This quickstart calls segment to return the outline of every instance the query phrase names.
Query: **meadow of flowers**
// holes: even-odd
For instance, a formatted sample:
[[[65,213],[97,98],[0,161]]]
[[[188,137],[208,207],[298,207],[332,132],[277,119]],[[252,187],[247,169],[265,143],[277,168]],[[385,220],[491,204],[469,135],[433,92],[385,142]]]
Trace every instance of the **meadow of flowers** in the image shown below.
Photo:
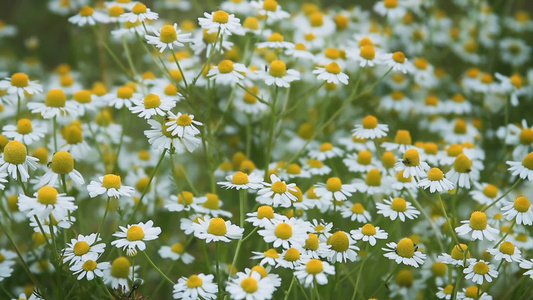
[[[235,0],[156,0],[150,1],[42,0],[38,18],[29,26],[19,17],[0,21],[0,299],[519,299],[533,299],[533,123],[532,6],[528,1],[440,0],[315,1]],[[20,12],[36,10],[32,6],[17,6]],[[41,36],[60,36],[62,42]]]

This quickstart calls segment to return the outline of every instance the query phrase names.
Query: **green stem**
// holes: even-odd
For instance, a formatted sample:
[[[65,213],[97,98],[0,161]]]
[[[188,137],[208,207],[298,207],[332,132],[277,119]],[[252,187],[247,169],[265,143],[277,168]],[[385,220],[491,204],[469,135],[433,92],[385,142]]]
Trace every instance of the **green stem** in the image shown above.
[[[518,184],[522,182],[523,180],[522,178],[518,178],[516,182],[502,195],[488,206],[481,210],[483,212],[487,210],[494,205],[504,198],[506,196],[518,186]]]
[[[277,96],[279,87],[277,85],[274,90],[273,103],[272,101],[271,108],[271,116],[269,134],[267,142],[267,150],[264,168],[265,172],[265,176],[264,180],[267,181],[269,172],[268,173],[272,150],[274,142],[274,131],[276,120],[277,115],[276,114],[276,108]]]
[[[127,109],[124,105],[122,108],[122,118],[121,122],[122,124],[122,128],[118,146],[115,160],[113,170],[112,172],[114,173],[117,171],[118,167],[118,161],[120,153],[122,149],[124,138],[126,125]]]
[[[172,49],[170,49],[175,62],[178,68],[183,79],[184,84],[186,89],[188,89],[188,84],[183,71],[175,54],[175,51]]]
[[[429,216],[425,210],[418,201],[412,194],[409,189],[403,189],[407,191],[413,202],[417,208],[422,214],[430,224],[430,226],[431,226],[440,249],[441,249],[441,252],[445,252],[444,248],[442,244],[440,235],[439,234],[440,230],[437,230],[436,226]]]
[[[122,70],[128,78],[131,78],[127,69],[120,61],[115,54],[110,48],[107,44],[103,39],[97,30],[95,26],[91,26],[94,32],[101,44],[103,44],[105,48],[108,53]]]
[[[364,265],[366,261],[369,256],[368,249],[369,251],[369,243],[367,243],[365,249],[365,256],[363,259],[359,268],[359,270],[356,281],[353,294],[352,296],[352,300],[355,299],[356,296],[358,292],[358,287],[360,280],[360,279],[362,276],[362,272]]]
[[[163,276],[163,278],[169,282],[172,286],[175,284],[167,275],[162,272],[150,258],[146,251],[142,251],[142,252],[148,261],[155,270]]]
[[[108,196],[107,198],[105,211],[101,222],[98,228],[97,234],[96,236],[96,240],[98,240],[98,238],[101,234],[101,230],[104,224],[108,213],[110,201],[111,197]]]
[[[495,248],[497,248],[505,239],[511,232],[513,228],[516,224],[516,219],[514,219],[511,225],[505,234],[497,243],[494,247]]]
[[[399,269],[400,265],[401,264],[397,264],[395,268],[393,270],[388,276],[385,280],[386,281],[382,281],[378,288],[375,291],[373,295],[374,296],[383,286],[387,284],[390,279],[391,279],[395,272]]]
[[[53,129],[53,134],[54,148],[54,152],[56,152],[58,151],[57,138],[57,118],[58,117],[54,116],[52,121]]]
[[[285,293],[285,295],[284,300],[288,300],[290,296],[290,294],[291,292],[296,279],[297,278],[293,275],[291,282],[288,289]]]
[[[216,261],[216,271],[217,277],[218,295],[218,299],[220,299],[222,290],[221,289],[221,283],[220,264],[220,259],[219,242],[215,242]]]
[[[439,192],[436,192],[437,195],[441,205],[441,208],[445,218],[446,218],[449,228],[451,234],[454,241],[457,245],[457,246],[461,247],[460,244],[460,243],[450,220],[450,219],[447,214],[446,211],[443,201]]]

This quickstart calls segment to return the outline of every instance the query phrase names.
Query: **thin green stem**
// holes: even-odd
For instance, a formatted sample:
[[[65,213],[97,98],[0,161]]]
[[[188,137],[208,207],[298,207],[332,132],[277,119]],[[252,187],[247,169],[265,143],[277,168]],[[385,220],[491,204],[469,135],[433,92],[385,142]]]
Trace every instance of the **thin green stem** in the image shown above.
[[[407,191],[410,197],[417,208],[422,214],[430,224],[431,227],[434,233],[441,252],[445,252],[444,248],[442,244],[440,235],[439,234],[440,231],[436,228],[436,226],[429,216],[425,210],[418,201],[412,194],[409,189],[403,189]]]
[[[356,296],[359,291],[358,290],[359,283],[362,276],[362,271],[365,263],[369,256],[369,251],[368,253],[369,247],[369,243],[367,243],[365,249],[365,256],[363,259],[359,268],[359,270],[354,288],[354,290],[351,300],[355,299]]]
[[[522,178],[518,178],[516,182],[503,194],[489,205],[481,210],[483,212],[487,210],[494,205],[504,198],[506,196],[518,186],[523,180]]]
[[[274,90],[274,94],[272,103],[271,108],[271,115],[269,133],[267,143],[267,149],[264,168],[265,172],[265,176],[264,180],[267,181],[269,172],[268,173],[272,150],[274,142],[274,132],[277,114],[276,116],[276,106],[278,91],[279,87],[277,85]]]
[[[495,248],[497,248],[505,239],[511,232],[513,228],[516,224],[516,219],[514,219],[511,225],[508,229],[504,236],[500,239],[494,247]]]
[[[101,222],[98,228],[97,234],[96,236],[96,240],[98,240],[98,238],[101,234],[101,230],[104,224],[108,213],[110,201],[111,197],[108,196],[107,198],[105,211]]]
[[[146,251],[142,251],[142,252],[152,267],[166,280],[172,285],[176,284],[166,275],[166,274],[162,272],[150,258]]]
[[[449,228],[449,230],[455,243],[460,247],[460,243],[457,237],[451,222],[450,219],[447,214],[446,211],[443,201],[439,192],[436,192],[441,205],[441,209],[447,221]]]
[[[285,295],[284,300],[288,300],[290,296],[290,294],[291,292],[296,279],[297,278],[293,275],[291,282],[288,289],[285,293]]]
[[[382,281],[378,288],[375,291],[373,295],[374,296],[382,287],[388,283],[388,282],[399,268],[400,266],[400,264],[397,264],[395,268],[393,270],[384,281]]]
[[[222,290],[221,283],[220,264],[220,257],[219,242],[215,242],[216,261],[216,274],[217,278],[218,294],[218,299],[222,298],[221,297]]]
[[[175,62],[179,70],[181,75],[186,89],[188,89],[188,84],[183,71],[180,64],[179,63],[178,58],[176,56],[175,52],[172,48],[170,49]]]
[[[53,133],[54,151],[55,152],[59,151],[58,150],[57,137],[57,118],[58,117],[54,116],[52,121],[53,129],[52,127]]]

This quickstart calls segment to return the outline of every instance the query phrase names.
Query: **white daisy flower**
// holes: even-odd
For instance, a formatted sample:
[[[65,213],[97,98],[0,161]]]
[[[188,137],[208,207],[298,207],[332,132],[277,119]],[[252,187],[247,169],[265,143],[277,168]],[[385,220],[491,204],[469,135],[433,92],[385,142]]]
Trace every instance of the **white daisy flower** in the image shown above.
[[[42,86],[37,81],[33,81],[29,80],[29,76],[24,73],[15,73],[10,77],[4,78],[4,80],[0,81],[0,89],[6,90],[8,95],[15,95],[22,99],[26,98],[26,93],[30,95],[35,95],[41,93],[43,90]]]
[[[67,217],[78,208],[74,203],[74,197],[66,196],[66,194],[60,194],[53,186],[44,186],[34,193],[33,198],[27,196],[23,194],[19,194],[18,207],[20,211],[25,213],[28,218],[35,216],[42,220],[51,217],[56,220],[62,220]]]
[[[499,273],[493,265],[488,263],[483,260],[478,261],[472,257],[471,259],[467,259],[468,267],[463,270],[463,273],[466,274],[464,279],[471,280],[475,283],[480,285],[485,282],[492,282],[493,278],[497,278]]]
[[[454,185],[452,182],[445,178],[443,172],[438,168],[433,168],[427,172],[428,177],[423,179],[418,182],[418,186],[424,189],[428,189],[429,187],[431,193],[438,192],[445,192],[454,189]]]
[[[282,215],[275,213],[273,207],[268,205],[264,205],[258,207],[256,212],[247,213],[248,218],[244,220],[251,223],[252,223],[253,226],[257,227],[264,228],[265,224],[267,223],[272,224],[273,220],[282,218]]]
[[[234,14],[230,14],[222,10],[219,10],[210,14],[206,12],[204,14],[205,18],[198,18],[199,24],[203,29],[207,29],[208,33],[215,33],[219,32],[219,34],[226,35],[236,34],[240,35],[243,33],[241,24],[240,23],[240,19],[236,18]]]
[[[284,37],[280,33],[274,32],[268,38],[266,42],[261,42],[256,44],[257,49],[269,48],[274,49],[279,49],[281,50],[286,49],[290,49],[294,48],[295,45],[293,43],[284,41]]]
[[[162,246],[158,251],[159,255],[163,258],[168,258],[174,261],[180,260],[185,264],[189,264],[193,262],[195,257],[185,252],[185,245],[182,245],[184,244],[177,242],[179,243],[175,243],[171,246]]]
[[[418,250],[418,246],[416,246],[410,238],[404,238],[397,243],[392,242],[387,244],[387,248],[382,248],[382,250],[386,252],[384,256],[390,259],[395,261],[398,265],[400,263],[412,266],[416,268],[423,264],[427,256]]]
[[[29,178],[28,167],[34,171],[37,167],[38,159],[34,157],[27,155],[27,150],[26,146],[22,143],[18,141],[9,141],[4,147],[2,155],[0,157],[0,174],[4,173],[8,173],[13,179],[18,180],[20,175],[20,180],[25,183]]]
[[[279,257],[276,261],[277,263],[275,267],[276,268],[280,267],[289,269],[293,269],[298,266],[302,264],[307,259],[311,258],[301,251],[301,248],[289,248],[284,250],[283,250]]]
[[[107,16],[104,14],[94,10],[92,7],[85,5],[80,9],[79,13],[69,18],[68,21],[71,23],[82,27],[88,24],[89,25],[93,26],[97,23],[107,23]]]
[[[4,190],[6,185],[2,184],[8,182],[6,178],[9,175],[6,173],[2,173],[4,172],[0,173],[0,190]]]
[[[275,60],[270,63],[270,66],[265,66],[265,70],[260,70],[258,76],[265,81],[265,84],[269,86],[274,85],[278,87],[282,87],[286,88],[290,87],[290,83],[296,80],[300,80],[300,73],[293,69],[289,69],[283,61],[279,60]]]
[[[452,299],[454,286],[450,284],[451,285],[447,285],[444,287],[438,287],[438,291],[436,294],[437,298],[442,299],[448,300]]]
[[[47,119],[51,119],[55,117],[68,116],[66,115],[76,117],[78,114],[78,108],[75,102],[68,100],[65,92],[61,89],[50,89],[47,94],[44,103],[38,102],[29,102],[27,105],[28,109],[30,109],[32,113],[37,113],[41,114],[43,118]]]
[[[526,276],[531,276],[529,277],[533,279],[533,259],[528,259],[530,260],[524,259],[519,263],[520,268],[528,270],[522,275]]]
[[[172,25],[164,25],[159,31],[153,30],[155,36],[149,35],[148,34],[144,37],[147,39],[148,44],[152,44],[159,48],[161,53],[168,47],[169,49],[174,50],[174,47],[184,47],[184,43],[190,42],[191,33],[181,33],[181,30],[178,30],[178,27],[176,23]]]
[[[287,184],[279,179],[275,174],[271,174],[270,179],[272,183],[264,183],[265,187],[259,190],[256,200],[260,203],[277,207],[290,207],[293,202],[297,200],[297,197],[290,192],[296,192],[296,184],[292,183]]]
[[[158,121],[151,119],[147,123],[151,126],[151,130],[145,130],[144,133],[147,138],[149,142],[155,150],[162,151],[171,150],[169,149],[174,148],[178,154],[183,153],[186,151],[192,152],[201,145],[201,139],[191,136],[185,136],[182,138],[172,135],[167,129],[167,127],[164,123],[162,124]]]
[[[215,276],[211,274],[206,275],[202,273],[199,274],[194,274],[189,277],[183,277],[179,278],[177,282],[173,287],[173,298],[176,299],[190,300],[201,299],[216,299],[217,297],[218,288],[217,284],[213,282]]]
[[[139,266],[133,266],[129,260],[125,257],[121,257],[116,258],[111,264],[111,267],[104,270],[104,282],[109,285],[114,289],[119,289],[120,286],[123,292],[129,292],[130,288],[130,284],[129,283],[132,278],[140,278],[137,272]]]
[[[22,118],[17,121],[17,125],[4,125],[2,133],[5,137],[16,140],[28,145],[43,138],[47,132],[47,128],[38,123],[39,126],[34,126],[31,120],[26,118]]]
[[[414,69],[412,65],[405,57],[404,53],[399,51],[393,53],[383,54],[382,57],[383,63],[389,67],[392,68],[392,71],[398,71],[404,73],[404,74],[413,72]]]
[[[327,142],[321,144],[319,148],[315,150],[314,147],[310,147],[309,154],[311,158],[317,159],[320,161],[324,161],[324,160],[336,157],[341,157],[344,153],[345,152],[341,149],[332,145],[331,143]]]
[[[364,118],[361,125],[356,125],[354,130],[352,131],[355,136],[360,139],[373,139],[380,138],[386,136],[389,129],[387,124],[378,124],[378,121],[376,117],[369,115]]]
[[[112,174],[108,174],[98,177],[99,181],[91,181],[87,188],[90,197],[93,198],[100,195],[105,194],[109,197],[120,198],[121,196],[128,197],[133,197],[136,190],[132,187],[122,185],[120,176]]]
[[[177,195],[170,195],[169,201],[165,204],[165,208],[170,211],[173,212],[189,211],[191,208],[195,210],[198,205],[202,203],[199,198],[195,198],[191,192],[186,191],[182,191]]]
[[[262,277],[260,273],[256,272],[252,272],[251,274],[247,274],[242,272],[238,272],[236,277],[234,277],[228,282],[226,286],[226,290],[229,294],[232,299],[236,299],[238,300],[243,299],[264,300],[271,299],[274,292],[276,288],[270,278],[271,277]]]
[[[181,138],[186,137],[193,137],[201,133],[194,125],[200,126],[204,125],[201,122],[194,120],[194,115],[188,114],[183,114],[178,112],[176,116],[173,112],[167,112],[169,113],[166,119],[165,127],[167,127],[167,131],[171,133],[173,136],[177,136]]]
[[[217,80],[217,83],[225,85],[232,85],[243,81],[248,70],[245,65],[239,63],[235,63],[230,60],[223,60],[216,66],[210,69],[207,75],[210,79]]]
[[[474,183],[476,190],[471,191],[470,194],[474,200],[483,205],[488,205],[492,204],[493,201],[497,199],[501,196],[501,193],[497,187],[492,184],[484,183],[480,184],[478,183]]]
[[[373,8],[375,12],[382,16],[386,16],[390,20],[397,20],[405,16],[407,10],[403,7],[404,3],[398,3],[401,1],[395,0],[384,0],[382,1],[376,2]]]
[[[165,116],[167,112],[175,106],[177,102],[170,100],[166,99],[164,100],[155,94],[148,94],[142,101],[138,100],[133,100],[133,106],[129,107],[129,110],[134,114],[138,114],[142,118],[149,119],[153,116],[157,115],[161,116]]]
[[[508,221],[515,219],[518,225],[533,225],[533,212],[530,201],[525,197],[522,196],[515,199],[514,202],[508,202],[505,204],[503,204],[501,210]]]
[[[373,168],[365,176],[365,180],[356,178],[352,184],[356,189],[358,191],[362,193],[366,193],[367,195],[386,194],[390,192],[391,185],[394,180],[391,176],[382,176],[380,170],[376,168]]]
[[[253,172],[249,175],[243,172],[239,171],[234,174],[226,176],[226,181],[218,182],[218,184],[228,189],[233,188],[238,190],[243,189],[259,189],[263,188],[264,184],[263,182],[263,178],[257,174],[258,173]]]
[[[206,240],[206,243],[217,242],[221,241],[227,243],[231,242],[231,239],[238,239],[242,238],[243,233],[244,229],[225,220],[221,218],[211,218],[207,216],[202,219],[198,219],[198,223],[192,223],[193,228],[195,237]]]
[[[266,222],[264,229],[258,231],[258,234],[261,235],[266,243],[273,243],[273,247],[277,248],[281,246],[285,249],[292,247],[301,247],[307,238],[308,224],[298,219],[283,217],[282,218],[273,220],[272,224]]]
[[[78,275],[77,280],[81,280],[85,277],[86,279],[90,281],[97,277],[104,277],[104,272],[102,271],[109,269],[111,265],[109,262],[97,262],[99,255],[95,253],[88,253],[86,257],[82,260],[78,262],[71,265],[70,269],[73,273],[73,275]]]
[[[192,205],[195,211],[200,213],[209,215],[215,217],[223,217],[230,218],[234,215],[230,212],[219,208],[224,204],[217,194],[210,193],[206,193],[206,195],[202,197],[195,198],[196,204]]]
[[[516,262],[520,263],[522,261],[521,252],[514,244],[508,241],[505,241],[500,244],[498,248],[495,248],[489,249],[486,251],[492,255],[493,255],[493,259],[497,261],[502,261],[500,260],[504,259],[508,262]]]
[[[459,245],[455,245],[451,252],[451,254],[444,253],[438,256],[437,259],[438,262],[442,262],[446,264],[450,264],[454,266],[464,266],[465,258],[466,254],[466,258],[470,258],[470,251],[467,251],[467,245],[461,243],[459,247]]]
[[[517,175],[521,178],[525,180],[533,181],[533,152],[530,152],[530,153],[526,155],[522,161],[523,162],[509,161],[505,162],[511,167],[507,170],[511,171],[513,176]]]
[[[322,261],[318,259],[309,259],[308,261],[301,265],[295,268],[294,274],[303,285],[306,288],[313,285],[315,282],[319,285],[326,285],[328,282],[327,275],[335,275],[335,267],[326,262]]]
[[[120,230],[112,235],[119,238],[119,239],[112,241],[111,244],[112,245],[125,250],[128,256],[136,256],[137,250],[144,251],[146,248],[145,241],[148,241],[157,239],[162,230],[158,227],[153,227],[153,222],[151,220],[145,223],[141,222],[137,224],[131,225],[126,226],[128,227],[119,226]]]
[[[60,183],[60,176],[67,176],[77,185],[82,185],[86,182],[80,172],[74,169],[75,163],[74,159],[70,153],[66,151],[57,151],[53,156],[51,162],[50,160],[49,168],[43,176],[39,180],[36,185],[36,187],[41,187],[47,185],[59,187]]]
[[[366,45],[353,51],[347,53],[347,56],[355,61],[359,66],[363,68],[368,67],[374,67],[372,66],[383,64],[383,54],[378,51],[371,45]]]
[[[352,204],[348,202],[345,202],[345,205],[341,206],[340,210],[343,218],[350,218],[351,221],[356,221],[361,223],[365,223],[371,221],[371,217],[370,213],[366,210],[362,204],[357,202],[357,203]]]
[[[330,204],[333,200],[340,201],[344,201],[354,193],[357,191],[354,186],[350,184],[343,184],[339,177],[330,177],[325,184],[323,183],[318,183],[315,188],[314,193],[322,199],[320,200]]]
[[[384,203],[376,203],[376,208],[378,209],[377,213],[389,218],[394,221],[397,217],[403,222],[405,222],[406,218],[413,219],[417,218],[420,213],[417,209],[413,207],[411,203],[407,202],[405,199],[397,197],[393,198],[391,196],[390,200],[384,199]]]
[[[347,233],[343,231],[339,230],[334,233],[327,239],[327,244],[331,247],[323,254],[331,263],[339,262],[344,263],[348,261],[355,261],[357,256],[357,251],[361,250],[355,245],[355,240]]]
[[[460,300],[491,300],[494,298],[485,292],[480,293],[479,291],[479,287],[475,285],[474,285],[467,288],[463,288],[462,291],[457,293],[457,299]]]
[[[278,2],[274,0],[260,0],[256,1],[253,1],[249,4],[256,9],[259,16],[265,16],[268,24],[272,24],[280,20],[289,18],[290,14],[282,9]]]
[[[313,233],[308,233],[308,238],[307,238],[303,247],[301,250],[303,254],[311,258],[315,258],[317,259],[321,257],[324,257],[326,253],[328,253],[329,249],[331,246],[327,244],[327,242],[320,240],[317,234]]]
[[[153,12],[143,4],[139,2],[138,2],[131,8],[131,12],[129,12],[125,13],[120,16],[120,20],[123,22],[129,22],[133,23],[138,22],[143,22],[146,20],[152,21],[158,19],[158,14],[154,12]]]
[[[263,266],[263,265],[267,264],[271,266],[275,266],[277,264],[277,260],[280,256],[280,254],[273,248],[271,248],[264,252],[251,251],[253,255],[250,259],[252,260],[261,259],[259,265]]]
[[[73,93],[72,97],[74,101],[73,101],[77,106],[77,116],[84,116],[87,111],[91,111],[93,112],[98,108],[102,106],[103,104],[100,97],[94,94],[89,90],[80,90]]]
[[[428,164],[420,159],[420,156],[418,150],[414,148],[405,150],[407,151],[404,154],[403,159],[400,160],[395,164],[394,169],[396,172],[403,171],[404,178],[408,178],[410,176],[419,177],[425,177],[427,172],[430,168]]]
[[[102,240],[95,232],[87,236],[80,234],[75,238],[71,239],[70,243],[67,243],[67,247],[63,250],[63,262],[69,262],[69,265],[77,264],[86,260],[90,254],[95,254],[98,256],[102,254],[105,250],[106,244],[104,243],[96,243]]]
[[[143,101],[142,95],[140,93],[136,93],[131,87],[127,86],[123,86],[116,89],[115,93],[110,93],[104,96],[104,100],[108,102],[108,106],[114,107],[117,109],[122,109],[122,107],[130,108],[135,101]]]
[[[471,214],[470,220],[464,220],[460,222],[464,225],[455,228],[455,232],[460,236],[469,236],[469,233],[472,231],[470,240],[482,240],[486,239],[489,241],[493,241],[498,237],[499,230],[487,225],[487,217],[485,213],[480,211],[476,211]]]
[[[378,227],[376,227],[369,223],[368,223],[363,226],[355,230],[350,230],[351,237],[355,240],[363,240],[364,242],[368,242],[371,246],[375,246],[377,241],[376,239],[388,239],[388,233]]]

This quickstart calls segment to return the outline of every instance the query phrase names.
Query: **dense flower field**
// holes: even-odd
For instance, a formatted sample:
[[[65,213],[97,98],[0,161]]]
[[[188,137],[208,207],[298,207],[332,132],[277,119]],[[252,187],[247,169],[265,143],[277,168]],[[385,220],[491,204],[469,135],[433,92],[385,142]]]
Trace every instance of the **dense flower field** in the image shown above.
[[[316,1],[235,0],[217,1],[177,0],[132,1],[128,0],[46,0],[32,29],[17,17],[0,22],[0,299],[530,299],[533,292],[533,124],[532,6],[528,1],[440,0]],[[59,27],[69,43],[40,38],[40,34],[59,35]],[[19,11],[36,9],[20,6]]]

